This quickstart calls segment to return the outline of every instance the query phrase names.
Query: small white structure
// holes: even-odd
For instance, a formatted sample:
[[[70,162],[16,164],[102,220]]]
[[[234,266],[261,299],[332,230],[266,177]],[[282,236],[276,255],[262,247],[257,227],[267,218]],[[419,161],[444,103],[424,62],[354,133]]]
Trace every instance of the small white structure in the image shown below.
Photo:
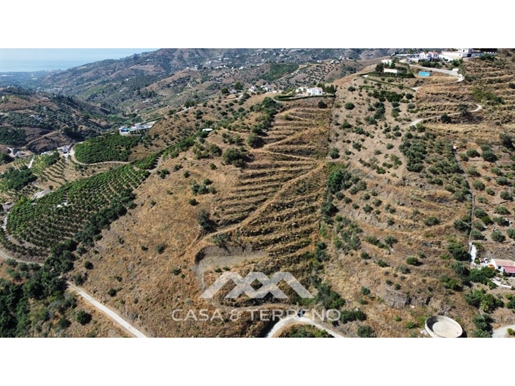
[[[495,269],[503,273],[505,272],[510,275],[515,275],[515,262],[510,260],[500,259],[491,259],[490,263],[494,266]]]
[[[381,63],[385,65],[391,66],[392,64],[392,60],[390,59],[383,59],[385,60],[381,60]]]
[[[397,69],[384,68],[383,72],[386,73],[391,73],[397,75],[403,72],[401,71],[403,70]]]
[[[323,92],[322,88],[318,87],[313,87],[315,88],[309,88],[306,90],[306,94],[310,96],[318,96],[323,95],[324,92]]]

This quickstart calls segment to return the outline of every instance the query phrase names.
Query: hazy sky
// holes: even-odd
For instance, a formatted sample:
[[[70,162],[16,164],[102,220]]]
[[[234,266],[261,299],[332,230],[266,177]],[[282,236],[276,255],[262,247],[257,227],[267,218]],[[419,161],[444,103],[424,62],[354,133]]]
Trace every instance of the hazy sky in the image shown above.
[[[107,48],[93,49],[78,48],[74,49],[52,49],[36,48],[32,49],[24,48],[0,48],[0,72],[29,71],[52,70],[65,69],[97,61],[108,59],[118,59],[129,56],[136,53],[146,52],[155,50],[155,48],[148,48],[144,49],[140,48],[117,48],[111,49]]]

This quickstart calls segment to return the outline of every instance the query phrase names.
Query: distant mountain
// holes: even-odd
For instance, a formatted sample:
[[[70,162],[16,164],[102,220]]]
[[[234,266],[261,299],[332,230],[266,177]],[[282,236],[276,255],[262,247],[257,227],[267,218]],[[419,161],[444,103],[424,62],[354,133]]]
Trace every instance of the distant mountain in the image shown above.
[[[43,151],[77,141],[93,135],[110,127],[108,110],[93,105],[70,96],[49,94],[25,89],[18,87],[0,88],[0,144],[13,147],[27,147],[34,151]]]
[[[232,79],[241,81],[249,85],[260,80],[266,80],[272,63],[315,64],[328,60],[351,61],[381,57],[394,53],[394,49],[226,49],[161,49],[156,51],[134,55],[120,60],[106,60],[85,65],[64,71],[50,73],[38,80],[37,85],[40,89],[72,96],[108,109],[128,112],[141,111],[167,106],[179,105],[192,96],[199,97],[217,92],[223,87],[231,85]],[[356,66],[352,67],[345,65],[342,71],[337,71],[338,76],[356,71]],[[319,73],[323,80],[329,71]],[[254,69],[259,66],[259,70]]]

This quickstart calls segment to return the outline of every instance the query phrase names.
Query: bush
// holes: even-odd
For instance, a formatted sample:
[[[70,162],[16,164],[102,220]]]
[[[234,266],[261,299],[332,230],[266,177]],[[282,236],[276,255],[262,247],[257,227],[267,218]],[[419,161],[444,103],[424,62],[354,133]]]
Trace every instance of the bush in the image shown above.
[[[491,235],[492,240],[500,243],[504,242],[506,239],[506,237],[499,231],[493,231]]]
[[[475,149],[470,149],[466,151],[466,155],[469,157],[473,158],[474,157],[479,157],[480,155],[480,153]]]
[[[213,222],[210,218],[208,212],[203,209],[200,212],[197,219],[199,224],[204,232],[209,232],[214,230],[215,226]]]
[[[336,159],[340,157],[340,154],[337,148],[332,148],[329,154],[332,159]]]
[[[163,253],[166,248],[166,244],[164,243],[159,243],[156,247],[156,252],[160,254]]]
[[[409,265],[417,266],[420,265],[420,261],[415,257],[413,256],[411,256],[406,259],[406,263]]]
[[[264,142],[262,138],[256,134],[254,133],[250,133],[247,138],[247,141],[246,141],[249,146],[253,148],[258,148],[263,146]]]
[[[500,196],[503,200],[512,201],[513,201],[513,197],[511,193],[510,195],[510,192],[506,191],[502,191],[504,192],[501,192]]]
[[[491,162],[495,162],[497,160],[497,156],[490,150],[486,150],[488,151],[483,151],[483,153],[481,155],[485,161]]]
[[[375,337],[375,334],[373,330],[370,326],[366,325],[360,325],[357,330],[357,334],[359,337],[366,338],[371,338]]]
[[[112,297],[116,296],[117,292],[115,289],[111,288],[110,288],[107,293],[108,293],[108,295]]]
[[[453,257],[455,259],[459,261],[465,261],[469,260],[470,256],[466,249],[461,244],[454,242],[452,242],[448,245],[447,250]]]
[[[247,156],[242,150],[234,148],[229,148],[231,149],[228,149],[223,153],[222,158],[223,162],[227,164],[231,164],[237,167],[243,167],[247,161]]]
[[[85,261],[83,265],[85,266],[83,267],[89,270],[93,269],[94,267],[94,266],[92,262],[87,260],[88,261]]]
[[[346,104],[345,102],[344,108],[348,110],[351,110],[355,108],[355,105],[351,102],[347,102]]]
[[[92,315],[82,310],[80,310],[77,314],[76,318],[77,322],[81,324],[81,325],[85,325],[89,323],[92,319]]]
[[[437,217],[432,216],[424,220],[424,224],[427,226],[432,226],[437,225],[441,222],[440,221]]]

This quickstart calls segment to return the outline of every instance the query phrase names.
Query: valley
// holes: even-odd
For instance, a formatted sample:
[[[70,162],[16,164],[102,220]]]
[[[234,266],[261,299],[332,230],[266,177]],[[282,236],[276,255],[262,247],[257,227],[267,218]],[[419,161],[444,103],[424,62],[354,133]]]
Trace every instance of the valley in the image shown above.
[[[37,87],[62,89],[58,94],[17,86],[0,87],[0,139],[2,155],[0,195],[4,211],[0,242],[0,314],[3,318],[1,336],[132,336],[123,326],[110,327],[107,315],[68,290],[72,285],[85,290],[91,297],[148,337],[265,337],[273,330],[273,336],[428,337],[424,322],[433,315],[444,315],[458,322],[467,337],[491,337],[494,329],[515,324],[512,267],[515,250],[514,212],[515,128],[513,120],[515,53],[509,50],[445,64],[446,72],[391,56],[396,50],[161,50],[116,61],[99,62],[43,77]],[[287,271],[312,297],[305,297],[286,280],[273,284],[287,296],[248,296],[260,286],[255,281],[244,284],[244,278],[258,272],[269,278]],[[144,133],[119,135],[118,128],[151,121],[156,123]],[[222,285],[210,298],[201,296],[227,274],[239,274],[237,282]],[[388,65],[377,64],[393,59],[398,72],[383,72]],[[248,295],[231,296],[235,285]],[[299,86],[308,89],[310,96],[300,95]],[[9,294],[17,301],[5,303]],[[318,312],[327,318],[315,321]],[[84,313],[94,317],[86,323]]]

